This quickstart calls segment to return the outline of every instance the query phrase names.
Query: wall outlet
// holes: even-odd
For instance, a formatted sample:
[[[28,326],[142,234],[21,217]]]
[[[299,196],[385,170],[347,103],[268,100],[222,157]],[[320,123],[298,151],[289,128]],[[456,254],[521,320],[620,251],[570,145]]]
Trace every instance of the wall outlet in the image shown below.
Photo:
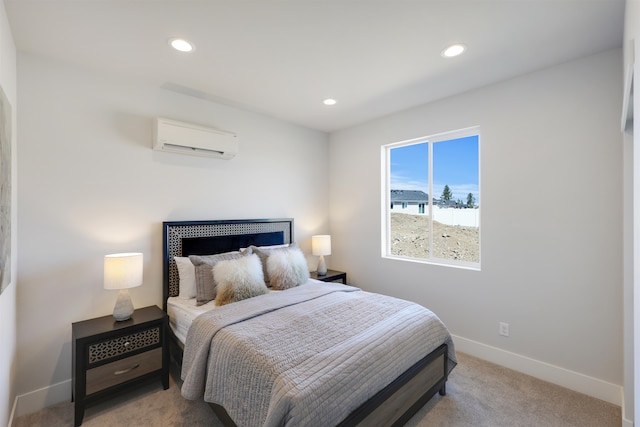
[[[499,335],[507,337],[509,336],[509,324],[504,322],[500,322],[499,325]]]

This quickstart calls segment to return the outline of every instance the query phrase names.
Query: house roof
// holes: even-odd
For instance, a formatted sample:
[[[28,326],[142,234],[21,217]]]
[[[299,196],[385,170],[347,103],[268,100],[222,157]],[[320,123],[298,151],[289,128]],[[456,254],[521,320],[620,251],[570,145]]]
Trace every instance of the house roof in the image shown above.
[[[391,202],[413,202],[417,203],[421,202],[424,203],[428,203],[428,194],[422,191],[416,190],[395,190],[391,189]]]

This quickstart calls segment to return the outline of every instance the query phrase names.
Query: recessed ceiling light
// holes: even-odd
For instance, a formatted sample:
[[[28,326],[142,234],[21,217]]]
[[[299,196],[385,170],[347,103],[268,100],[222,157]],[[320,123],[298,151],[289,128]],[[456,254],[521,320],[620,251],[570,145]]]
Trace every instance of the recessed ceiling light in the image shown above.
[[[442,51],[441,55],[446,58],[449,58],[457,56],[461,54],[466,50],[466,46],[463,44],[455,44],[448,47],[444,50]]]
[[[329,99],[326,99],[322,102],[326,105],[334,105],[338,102],[334,99],[328,98]]]
[[[182,52],[192,52],[195,48],[193,44],[184,39],[178,38],[173,38],[169,40],[169,44],[175,49]]]

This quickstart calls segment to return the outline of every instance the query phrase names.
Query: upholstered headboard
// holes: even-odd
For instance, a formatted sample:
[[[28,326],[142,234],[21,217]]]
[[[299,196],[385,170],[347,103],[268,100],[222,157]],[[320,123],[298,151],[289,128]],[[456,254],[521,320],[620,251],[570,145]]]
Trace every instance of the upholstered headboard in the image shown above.
[[[287,243],[293,243],[293,218],[277,219],[216,220],[206,221],[187,221],[163,222],[163,308],[166,312],[167,298],[179,295],[179,278],[174,256],[207,255],[237,250],[252,245],[260,246]]]

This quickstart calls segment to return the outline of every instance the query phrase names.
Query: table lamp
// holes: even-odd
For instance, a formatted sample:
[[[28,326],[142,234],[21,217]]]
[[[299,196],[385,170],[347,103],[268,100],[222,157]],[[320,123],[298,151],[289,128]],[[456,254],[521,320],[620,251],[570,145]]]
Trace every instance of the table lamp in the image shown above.
[[[312,254],[320,257],[317,269],[317,273],[319,276],[323,276],[327,274],[327,269],[324,258],[324,255],[331,255],[331,235],[313,235],[312,238]]]
[[[106,255],[104,259],[104,289],[111,290],[120,290],[113,311],[114,318],[118,321],[123,321],[129,319],[133,313],[134,309],[128,290],[130,288],[136,287],[141,285],[143,280],[143,253],[120,253],[116,254]]]

